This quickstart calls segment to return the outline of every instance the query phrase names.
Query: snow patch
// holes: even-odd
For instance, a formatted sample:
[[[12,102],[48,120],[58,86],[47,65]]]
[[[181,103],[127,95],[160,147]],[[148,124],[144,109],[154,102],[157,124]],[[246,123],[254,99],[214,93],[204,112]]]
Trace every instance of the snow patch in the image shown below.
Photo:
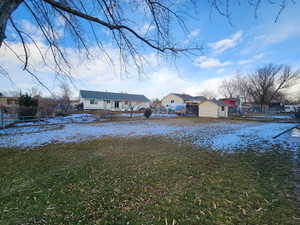
[[[34,147],[57,142],[77,142],[92,139],[101,138],[106,136],[119,137],[157,136],[163,136],[171,138],[175,141],[187,141],[197,146],[210,148],[216,150],[232,151],[237,148],[248,148],[252,146],[258,146],[262,149],[277,144],[290,149],[295,149],[299,147],[300,140],[298,131],[293,131],[292,136],[287,133],[275,139],[271,138],[282,131],[296,125],[289,123],[267,123],[249,122],[231,123],[227,122],[211,123],[201,123],[190,125],[178,125],[169,123],[162,121],[133,121],[129,122],[111,122],[92,124],[65,124],[62,129],[42,129],[35,132],[37,128],[29,127],[15,128],[11,130],[5,129],[2,131],[10,135],[0,136],[0,147],[19,147],[23,148]]]

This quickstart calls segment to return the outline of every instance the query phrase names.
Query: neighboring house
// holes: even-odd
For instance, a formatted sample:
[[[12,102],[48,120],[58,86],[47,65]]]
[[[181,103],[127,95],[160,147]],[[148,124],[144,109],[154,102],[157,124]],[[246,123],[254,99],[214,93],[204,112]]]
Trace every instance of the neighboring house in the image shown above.
[[[171,93],[163,98],[162,101],[162,105],[168,109],[168,111],[172,111],[176,112],[177,109],[180,110],[180,113],[183,113],[182,110],[183,112],[182,108],[184,108],[185,113],[192,114],[198,114],[198,104],[203,101],[207,99],[206,98],[202,96],[192,96],[185,94]]]
[[[83,103],[83,109],[88,110],[96,110],[98,109],[114,111],[136,111],[150,107],[150,100],[143,95],[132,94],[120,93],[104,92],[94,91],[80,90],[80,103]]]
[[[172,93],[166,96],[162,99],[162,104],[167,107],[169,106],[173,106],[182,105],[188,102],[200,102],[204,100],[206,100],[206,98],[202,96],[193,96],[185,94],[182,94]]]
[[[1,97],[0,95],[0,106],[7,108],[12,107],[17,107],[18,105],[18,97],[7,97],[2,95]]]
[[[19,104],[18,103],[18,97],[9,97],[1,95],[0,98],[0,109],[4,110],[6,113],[11,114],[16,114],[18,111]]]
[[[74,107],[79,104],[80,104],[80,100],[78,99],[74,100],[70,100],[70,104],[73,108]]]
[[[289,105],[284,105],[284,112],[298,112],[296,111],[300,110],[300,104],[291,104]]]
[[[228,105],[220,101],[214,100],[207,100],[200,103],[199,104],[199,117],[208,117],[217,118],[224,117],[228,117]]]
[[[279,101],[273,100],[268,106],[268,110],[271,112],[280,112],[284,110],[284,104],[283,104]]]
[[[236,98],[223,98],[218,100],[226,104],[229,108],[229,113],[235,113],[239,111],[240,105],[240,99]]]

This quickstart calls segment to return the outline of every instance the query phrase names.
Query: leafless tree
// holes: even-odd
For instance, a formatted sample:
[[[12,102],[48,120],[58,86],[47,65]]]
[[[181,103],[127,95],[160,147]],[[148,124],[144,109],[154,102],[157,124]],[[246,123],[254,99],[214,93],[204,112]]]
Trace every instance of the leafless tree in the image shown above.
[[[60,87],[61,91],[61,95],[58,98],[58,106],[60,110],[64,113],[68,112],[69,111],[71,107],[71,103],[70,99],[71,95],[71,90],[68,84],[66,83],[62,83]]]
[[[248,87],[249,93],[255,103],[259,104],[262,109],[264,105],[269,105],[272,100],[279,99],[282,97],[282,91],[294,85],[296,80],[299,79],[300,74],[300,70],[292,71],[291,67],[284,65],[279,65],[269,64],[259,68],[248,76]]]
[[[223,80],[219,88],[219,93],[225,97],[228,98],[243,98],[243,100],[248,101],[250,97],[249,94],[249,92],[248,77],[240,73],[242,72],[238,71],[237,71],[235,75],[231,78],[225,79]]]
[[[221,84],[219,88],[219,93],[224,96],[224,97],[229,98],[237,97],[236,84],[236,80],[234,79],[224,79]]]
[[[38,102],[38,115],[41,116],[54,116],[56,110],[58,106],[59,102],[57,99],[53,98],[51,98],[39,97]]]
[[[85,52],[87,56],[91,56],[89,48],[93,42],[106,54],[106,60],[113,63],[111,55],[105,48],[107,40],[102,32],[108,32],[113,45],[119,49],[121,64],[124,70],[129,58],[141,70],[144,60],[141,53],[147,52],[147,48],[156,50],[158,54],[169,56],[181,54],[185,55],[189,53],[195,54],[203,48],[197,44],[193,46],[184,46],[182,41],[174,39],[173,31],[188,34],[184,21],[191,13],[191,3],[196,9],[202,6],[203,1],[143,0],[49,0],[0,0],[0,47],[4,45],[24,64],[23,68],[41,84],[44,85],[34,71],[31,64],[30,55],[31,48],[29,44],[35,48],[45,65],[58,74],[70,76],[70,66],[68,50],[63,47],[66,42],[68,46],[77,47],[79,51]],[[40,45],[40,41],[33,37],[22,28],[13,14],[18,7],[25,11],[24,16],[28,13],[31,17],[31,21],[36,25],[43,38],[46,49]],[[231,9],[235,3],[229,0],[206,0],[214,10],[231,21]],[[275,3],[270,1],[267,3],[279,7],[276,21],[284,8],[291,2],[284,0],[280,0]],[[249,0],[244,3],[253,8],[256,16],[263,0]],[[14,48],[9,38],[15,41],[14,36],[18,37],[23,49],[22,54]],[[147,22],[145,29],[141,30],[138,20]],[[10,32],[6,32],[8,27],[12,28]],[[63,24],[64,30],[57,24]],[[59,32],[64,32],[63,38]]]

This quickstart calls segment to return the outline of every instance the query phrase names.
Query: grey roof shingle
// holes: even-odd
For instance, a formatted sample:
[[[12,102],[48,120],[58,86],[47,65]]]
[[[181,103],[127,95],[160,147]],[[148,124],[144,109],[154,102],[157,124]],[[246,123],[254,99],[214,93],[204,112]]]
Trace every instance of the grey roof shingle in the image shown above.
[[[207,101],[210,102],[214,103],[219,106],[228,106],[226,104],[221,101],[219,101],[215,99],[210,99],[212,100],[207,100],[202,102],[202,103],[199,104],[201,104],[205,102]]]
[[[132,94],[122,93],[104,92],[96,91],[80,90],[80,95],[82,98],[93,99],[108,100],[127,101],[128,101],[149,102],[150,100],[146,97],[143,95]]]
[[[181,98],[185,101],[203,101],[207,99],[203,96],[192,96],[187,94],[183,94],[173,93],[172,94],[177,96]]]

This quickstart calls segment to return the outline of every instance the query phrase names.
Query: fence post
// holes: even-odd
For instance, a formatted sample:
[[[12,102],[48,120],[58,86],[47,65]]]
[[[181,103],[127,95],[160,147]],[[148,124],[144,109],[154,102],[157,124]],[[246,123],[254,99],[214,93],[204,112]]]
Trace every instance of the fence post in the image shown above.
[[[4,112],[2,107],[0,107],[0,115],[1,119],[0,117],[1,123],[1,127],[4,128],[5,128],[4,119]]]

